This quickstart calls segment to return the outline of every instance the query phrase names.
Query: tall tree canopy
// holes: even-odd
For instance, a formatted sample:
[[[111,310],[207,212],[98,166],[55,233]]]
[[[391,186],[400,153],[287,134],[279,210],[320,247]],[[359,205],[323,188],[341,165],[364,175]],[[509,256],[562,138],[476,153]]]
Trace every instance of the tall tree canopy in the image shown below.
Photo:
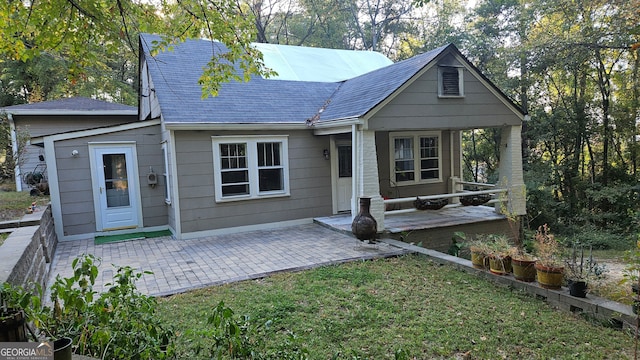
[[[524,124],[525,162],[530,220],[533,226],[543,222],[604,228],[628,234],[637,222],[640,148],[638,133],[640,118],[640,0],[215,0],[6,0],[0,3],[0,75],[1,105],[75,95],[107,98],[135,104],[137,79],[137,33],[142,32],[165,34],[164,40],[156,45],[159,51],[189,37],[205,37],[222,41],[232,50],[227,54],[212,54],[212,60],[200,79],[204,96],[215,95],[222,81],[244,80],[251,74],[268,75],[268,70],[263,68],[260,55],[248,45],[251,41],[335,48],[377,50],[397,61],[452,41],[500,88],[527,111],[531,119]],[[466,171],[469,176],[483,180],[494,180],[499,158],[499,129],[477,129],[464,135]],[[238,78],[232,67],[233,62],[245,70],[244,76]]]
[[[222,54],[212,53],[212,60],[204,70],[201,80],[204,96],[217,94],[220,83],[233,79],[246,80],[253,74],[269,74],[262,65],[260,53],[248,46],[254,38],[255,30],[252,18],[248,17],[240,4],[232,0],[161,0],[154,2],[138,0],[53,0],[47,1],[25,0],[0,1],[0,56],[4,62],[17,61],[24,63],[46,56],[63,61],[70,85],[102,80],[110,77],[112,86],[119,81],[124,81],[121,88],[108,89],[110,94],[116,94],[135,84],[135,78],[110,75],[105,78],[101,75],[110,71],[130,74],[129,69],[136,69],[137,34],[141,32],[152,32],[164,35],[163,41],[155,45],[158,50],[170,49],[171,45],[190,37],[206,37],[221,41],[229,48],[229,52]],[[233,69],[235,64],[245,71],[240,77]]]

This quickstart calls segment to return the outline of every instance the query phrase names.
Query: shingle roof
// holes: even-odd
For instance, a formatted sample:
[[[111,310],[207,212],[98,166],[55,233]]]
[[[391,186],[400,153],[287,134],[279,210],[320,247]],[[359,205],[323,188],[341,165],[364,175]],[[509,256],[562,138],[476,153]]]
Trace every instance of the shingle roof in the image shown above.
[[[198,81],[203,69],[210,59],[213,51],[226,51],[225,47],[215,41],[214,48],[209,40],[188,40],[174,47],[174,51],[161,52],[152,57],[148,54],[153,40],[159,40],[157,36],[143,34],[141,41],[155,90],[165,122],[170,123],[302,123],[309,117],[314,114],[337,87],[338,83],[304,82],[300,81],[270,80],[254,77],[248,82],[231,82],[223,84],[217,97],[201,98],[202,93]]]
[[[161,52],[151,58],[150,51],[152,41],[161,39],[157,36],[145,34],[141,36],[141,42],[164,119],[166,123],[292,123],[299,124],[320,114],[319,121],[323,121],[362,116],[390,95],[448,47],[442,47],[404,61],[389,65],[342,82],[319,82],[264,79],[256,76],[246,83],[232,82],[223,84],[217,97],[201,99],[201,90],[198,80],[204,67],[210,59],[213,51],[227,51],[221,43],[204,40],[189,40],[175,46],[173,51]]]
[[[68,113],[79,112],[87,113],[96,112],[103,112],[129,114],[134,114],[138,111],[136,107],[99,100],[81,97],[71,97],[62,99],[35,103],[15,105],[2,108],[0,110],[15,114],[34,114],[39,113],[44,114],[70,112]]]

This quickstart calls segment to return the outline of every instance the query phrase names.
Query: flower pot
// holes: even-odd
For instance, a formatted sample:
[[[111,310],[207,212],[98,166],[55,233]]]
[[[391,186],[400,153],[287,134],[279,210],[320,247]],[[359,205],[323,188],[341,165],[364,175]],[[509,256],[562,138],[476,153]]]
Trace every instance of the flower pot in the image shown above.
[[[477,251],[472,248],[471,249],[471,258],[472,264],[474,268],[483,269],[487,268],[489,266],[488,262],[488,258],[486,254],[482,252]]]
[[[510,256],[505,257],[489,256],[489,268],[491,273],[499,275],[505,275],[510,273],[512,269],[511,260]]]
[[[544,288],[557,290],[561,289],[563,277],[564,267],[558,267],[546,266],[536,262],[535,266],[538,282],[540,286]]]
[[[4,317],[0,322],[0,342],[28,342],[26,330],[25,315],[23,311],[21,310],[9,308],[7,311],[0,314]]]
[[[578,281],[568,280],[568,286],[570,295],[575,297],[582,298],[586,298],[587,293],[587,289],[588,287],[586,282],[584,281]]]
[[[54,341],[54,360],[72,360],[72,339],[67,337],[63,337]]]
[[[511,262],[514,276],[517,280],[525,282],[531,282],[535,281],[536,277],[536,271],[535,266],[536,260],[526,260],[522,259],[512,258]]]

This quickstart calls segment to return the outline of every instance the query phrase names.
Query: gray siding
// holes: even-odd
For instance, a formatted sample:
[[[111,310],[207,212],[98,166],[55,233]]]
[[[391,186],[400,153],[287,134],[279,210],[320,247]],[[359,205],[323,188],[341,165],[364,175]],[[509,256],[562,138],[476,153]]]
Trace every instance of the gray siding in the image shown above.
[[[435,65],[413,82],[402,92],[372,116],[369,122],[369,128],[374,130],[449,129],[467,129],[521,124],[521,120],[517,114],[497,97],[475,77],[465,69],[463,77],[464,81],[464,98],[438,98],[438,69]]]
[[[442,173],[442,182],[423,184],[395,186],[391,180],[390,168],[391,164],[389,142],[389,132],[385,131],[382,132],[376,132],[376,146],[378,158],[378,171],[380,182],[380,190],[382,195],[386,197],[393,198],[410,197],[420,195],[429,195],[440,194],[449,192],[449,180],[451,176],[460,176],[460,145],[458,132],[454,131],[453,141],[454,149],[453,157],[454,161],[453,166],[453,173],[451,169],[450,131],[441,131],[442,151],[441,163]]]
[[[135,122],[137,119],[137,115],[113,115],[109,116],[105,115],[95,116],[69,116],[57,115],[35,116],[14,116],[17,129],[24,129],[28,130],[30,137],[38,137],[66,132],[83,130]]]
[[[74,235],[92,233],[96,231],[96,220],[93,201],[88,142],[135,141],[136,147],[143,216],[143,226],[147,227],[167,225],[167,212],[164,200],[164,182],[159,176],[159,184],[154,189],[147,185],[147,176],[150,167],[157,173],[161,173],[163,166],[163,162],[160,144],[160,126],[153,126],[138,129],[107,134],[56,141],[55,146],[61,209],[64,226],[64,235]],[[74,149],[79,151],[79,156],[74,158],[69,155]]]
[[[31,138],[61,133],[116,125],[133,122],[138,118],[134,115],[128,116],[125,115],[113,116],[28,116],[19,115],[14,117],[15,122],[19,131],[26,130]],[[33,172],[36,166],[44,163],[39,160],[38,155],[44,155],[44,148],[40,146],[27,146],[20,169],[23,180],[26,173]],[[23,181],[22,182],[23,191],[29,191],[30,187]],[[42,166],[37,169],[39,171],[44,168]]]
[[[181,131],[175,133],[182,230],[185,233],[259,224],[270,223],[330,215],[332,210],[330,162],[323,159],[322,150],[329,147],[329,137],[314,137],[310,131],[296,131],[287,133],[283,131],[245,132],[207,132]],[[288,135],[289,153],[290,196],[284,197],[219,203],[215,203],[212,144],[211,135]]]
[[[30,173],[35,172],[43,173],[46,176],[48,176],[46,169],[46,163],[39,160],[39,155],[44,155],[44,148],[40,146],[31,145],[27,145],[23,154],[20,167],[22,187],[23,191],[30,191],[31,187],[24,182],[25,176]]]

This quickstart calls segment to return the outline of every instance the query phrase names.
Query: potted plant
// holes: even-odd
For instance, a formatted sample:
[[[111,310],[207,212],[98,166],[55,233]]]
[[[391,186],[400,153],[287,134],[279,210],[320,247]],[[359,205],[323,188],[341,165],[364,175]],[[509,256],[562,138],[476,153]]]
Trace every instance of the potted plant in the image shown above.
[[[515,248],[510,244],[507,236],[503,235],[487,235],[490,240],[488,243],[490,248],[489,257],[490,272],[499,275],[506,275],[512,271],[512,257]]]
[[[638,314],[638,310],[640,307],[640,240],[638,240],[634,249],[627,251],[624,257],[626,264],[623,275],[624,275],[624,283],[630,283],[632,292],[632,309],[635,314]]]
[[[588,255],[586,259],[584,245],[577,242],[572,243],[572,249],[570,255],[565,260],[565,276],[567,280],[570,295],[577,297],[584,298],[586,297],[588,286],[590,281],[597,280],[606,270],[604,266],[599,264],[593,259],[592,246],[589,246]]]
[[[531,282],[535,281],[536,277],[536,272],[535,265],[537,260],[535,256],[526,251],[524,248],[516,247],[513,255],[511,261],[512,266],[513,274],[516,280],[527,282]]]
[[[22,294],[12,290],[12,286],[4,282],[0,288],[0,342],[27,342],[26,321],[26,316],[24,310],[28,298]]]
[[[471,258],[472,264],[474,268],[483,269],[489,267],[489,255],[491,251],[490,244],[481,237],[467,239],[466,235],[461,232],[455,232],[454,235],[464,240],[465,246],[469,249]]]
[[[549,289],[560,289],[562,285],[564,269],[563,263],[561,259],[561,247],[550,230],[547,224],[539,227],[536,231],[534,245],[538,259],[535,265],[536,273],[538,281],[541,287]]]

